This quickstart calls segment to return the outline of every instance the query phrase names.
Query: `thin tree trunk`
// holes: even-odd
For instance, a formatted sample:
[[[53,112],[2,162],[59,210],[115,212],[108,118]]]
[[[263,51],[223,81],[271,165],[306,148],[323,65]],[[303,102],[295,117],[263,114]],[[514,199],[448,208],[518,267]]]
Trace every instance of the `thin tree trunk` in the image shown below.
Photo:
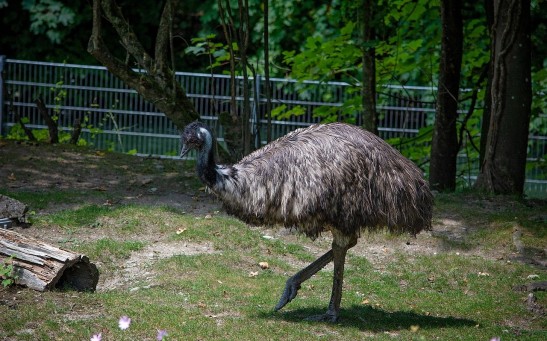
[[[76,119],[74,124],[73,129],[70,140],[71,145],[72,144],[77,144],[80,136],[81,135],[82,127],[79,119]]]
[[[491,106],[488,132],[481,171],[477,179],[476,187],[489,192],[501,194],[514,194],[521,195],[524,189],[526,158],[532,94],[531,89],[531,52],[530,29],[530,0],[495,0],[493,6],[494,20],[492,33],[492,75]]]
[[[250,30],[248,12],[248,0],[238,0],[239,12],[239,52],[243,76],[243,104],[242,127],[242,136],[243,152],[245,156],[251,152],[251,133],[249,124],[250,118],[250,98],[249,79],[247,67],[248,65],[248,58],[247,53],[249,41]]]
[[[49,133],[49,143],[54,144],[59,143],[58,131],[58,127],[57,124],[52,118],[48,112],[48,111],[42,99],[43,98],[39,98],[35,100],[35,104],[36,104],[39,112],[48,127]]]
[[[230,57],[230,108],[229,113],[220,113],[219,118],[221,124],[225,129],[224,139],[228,148],[229,158],[225,161],[234,162],[243,156],[243,150],[241,142],[242,131],[241,130],[241,118],[238,112],[238,108],[236,100],[237,95],[236,88],[236,54],[234,50],[234,45],[237,41],[235,27],[229,1],[223,0],[218,0],[219,14]]]
[[[490,123],[491,97],[493,68],[493,51],[491,48],[490,55],[490,60],[488,64],[486,91],[484,97],[484,106],[481,127],[479,166],[481,171],[484,163],[484,157],[486,153],[486,144],[488,135],[488,131]],[[490,37],[492,37],[493,32],[494,14],[493,4],[492,0],[485,0],[484,3],[487,22],[487,29]]]
[[[378,134],[377,123],[378,122],[376,110],[376,77],[375,54],[375,49],[372,45],[374,40],[374,17],[375,13],[374,8],[374,1],[370,0],[363,0],[361,14],[361,22],[363,41],[362,70],[362,88],[363,120],[362,124],[365,129],[375,134]]]
[[[265,112],[267,116],[267,143],[270,143],[272,139],[272,129],[271,106],[270,81],[270,77],[269,70],[270,66],[269,61],[269,0],[264,0],[264,60],[265,82],[266,104],[266,108]]]
[[[441,0],[441,7],[442,37],[437,106],[437,112],[432,143],[430,166],[430,184],[433,189],[444,191],[454,191],[456,184],[456,173],[458,146],[457,134],[458,102],[461,65],[463,50],[463,28],[461,12],[462,4],[460,0]]]

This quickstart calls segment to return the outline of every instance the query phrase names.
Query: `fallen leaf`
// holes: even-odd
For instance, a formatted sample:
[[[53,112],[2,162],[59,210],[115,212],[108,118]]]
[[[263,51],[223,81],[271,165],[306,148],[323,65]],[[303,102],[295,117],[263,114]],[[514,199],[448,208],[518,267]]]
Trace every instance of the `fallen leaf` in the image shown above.
[[[527,276],[527,279],[538,279],[540,276],[536,274],[531,274]]]
[[[205,303],[201,302],[200,302],[196,305],[200,308],[206,308],[207,306]]]
[[[257,272],[250,272],[249,275],[249,277],[254,277],[258,276],[259,273]]]
[[[486,277],[490,276],[490,274],[485,272],[478,272],[478,275],[481,276],[486,276]]]
[[[182,233],[186,231],[188,229],[186,228],[179,228],[176,232],[177,235]]]
[[[419,325],[411,325],[410,327],[410,331],[414,333],[416,332],[420,329]]]
[[[364,299],[361,303],[364,305],[367,305],[371,302],[367,299]]]
[[[95,155],[99,156],[103,156],[107,154],[106,153],[102,151],[97,151],[96,150]]]
[[[259,264],[260,268],[264,270],[269,268],[269,266],[268,262],[259,262]]]
[[[17,180],[15,175],[16,174],[12,173],[7,177],[9,179],[7,180],[13,181]]]
[[[212,219],[212,216],[209,214],[208,214],[203,218],[208,219]]]

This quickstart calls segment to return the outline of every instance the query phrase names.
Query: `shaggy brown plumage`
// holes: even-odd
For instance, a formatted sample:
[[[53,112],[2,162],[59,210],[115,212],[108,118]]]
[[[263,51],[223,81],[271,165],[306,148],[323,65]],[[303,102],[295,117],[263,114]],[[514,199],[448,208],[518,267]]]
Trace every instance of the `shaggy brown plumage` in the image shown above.
[[[198,153],[197,167],[200,178],[223,202],[228,212],[247,222],[257,224],[281,224],[287,227],[292,227],[312,238],[329,229],[334,235],[333,249],[300,273],[289,279],[284,295],[276,308],[279,309],[295,297],[300,284],[333,259],[335,263],[335,280],[331,302],[328,312],[319,319],[337,320],[341,293],[341,274],[336,274],[337,266],[343,270],[346,251],[356,243],[362,229],[373,230],[386,228],[395,233],[407,232],[414,234],[431,227],[433,197],[420,169],[379,137],[352,125],[337,123],[318,125],[296,130],[272,142],[266,146],[250,154],[234,165],[215,165],[212,150],[213,138],[208,128],[201,123],[195,122],[186,127],[182,135],[183,155],[190,149],[196,149]]]

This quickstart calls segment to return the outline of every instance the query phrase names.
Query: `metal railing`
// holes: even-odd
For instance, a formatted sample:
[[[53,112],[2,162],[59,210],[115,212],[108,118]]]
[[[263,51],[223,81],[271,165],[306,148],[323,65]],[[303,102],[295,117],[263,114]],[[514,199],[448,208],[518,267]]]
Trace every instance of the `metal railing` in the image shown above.
[[[15,112],[26,120],[26,125],[32,129],[46,129],[35,103],[35,98],[42,98],[48,109],[56,113],[60,129],[69,132],[76,119],[84,124],[82,137],[97,148],[163,157],[175,157],[179,149],[179,131],[166,116],[109,72],[104,67],[7,59],[0,56],[0,71],[3,70],[0,90],[0,135],[7,135],[17,123]],[[311,81],[301,82],[286,79],[270,78],[272,109],[284,105],[287,110],[299,106],[304,114],[286,119],[272,121],[272,137],[277,138],[297,128],[320,122],[321,118],[314,114],[319,107],[340,107],[344,101],[352,96],[348,84],[340,82],[319,83]],[[404,87],[390,86],[383,89],[378,95],[379,133],[382,138],[411,137],[418,135],[419,129],[432,124],[435,112],[435,89],[430,87],[408,86]],[[230,76],[177,72],[176,77],[194,103],[203,120],[213,128],[222,142],[223,131],[218,121],[219,113],[230,111]],[[547,136],[530,136],[528,161],[532,164],[527,171],[526,187],[528,191],[547,192],[544,156],[547,152]],[[252,94],[250,99],[252,110],[251,124],[256,135],[256,147],[265,144],[267,118],[265,110],[266,99],[264,95],[265,81],[261,76],[252,80]],[[462,177],[465,181],[473,182],[478,171],[478,160],[469,160],[463,152],[459,159],[460,166],[468,170]],[[237,91],[236,101],[241,102],[243,98],[243,79],[239,76],[235,79]],[[466,109],[462,103],[462,113]]]

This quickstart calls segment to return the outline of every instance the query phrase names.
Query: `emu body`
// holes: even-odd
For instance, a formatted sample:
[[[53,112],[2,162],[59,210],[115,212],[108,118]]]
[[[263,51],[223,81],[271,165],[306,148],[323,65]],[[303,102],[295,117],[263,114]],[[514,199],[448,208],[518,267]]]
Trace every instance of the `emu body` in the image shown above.
[[[332,249],[288,280],[282,296],[275,309],[279,310],[295,297],[301,284],[330,262],[334,261],[333,287],[330,303],[326,314],[311,318],[315,320],[337,321],[339,315],[345,258],[348,249],[354,247],[362,229],[373,230],[386,228],[395,233],[407,232],[414,234],[431,227],[433,197],[420,169],[380,138],[355,126],[339,123],[316,125],[293,131],[245,157],[235,165],[217,165],[214,159],[212,146],[215,141],[209,129],[201,123],[195,122],[186,127],[181,136],[182,148],[181,157],[192,149],[197,150],[197,171],[200,178],[222,201],[227,211],[246,222],[261,225],[279,224],[296,229],[313,239],[326,230],[333,234]]]

